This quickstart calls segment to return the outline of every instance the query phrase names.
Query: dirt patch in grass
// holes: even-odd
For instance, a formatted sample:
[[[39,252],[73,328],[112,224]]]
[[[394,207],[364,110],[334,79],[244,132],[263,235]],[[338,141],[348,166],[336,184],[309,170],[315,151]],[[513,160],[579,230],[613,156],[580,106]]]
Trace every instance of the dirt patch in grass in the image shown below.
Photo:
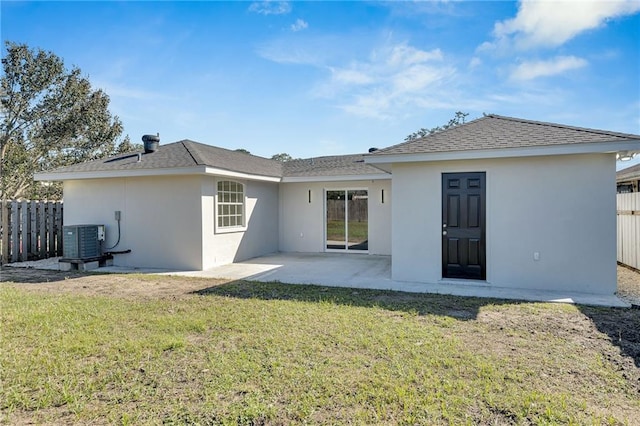
[[[634,305],[640,306],[640,271],[634,270],[628,267],[619,265],[618,268],[617,282],[618,286],[617,293],[618,297]]]
[[[148,300],[152,299],[185,297],[199,290],[209,287],[226,283],[229,280],[196,278],[190,277],[134,274],[107,274],[64,271],[39,270],[28,268],[3,267],[0,271],[0,282],[11,282],[25,285],[20,287],[26,290],[50,293],[70,293],[80,295],[92,296],[96,295],[129,299]]]

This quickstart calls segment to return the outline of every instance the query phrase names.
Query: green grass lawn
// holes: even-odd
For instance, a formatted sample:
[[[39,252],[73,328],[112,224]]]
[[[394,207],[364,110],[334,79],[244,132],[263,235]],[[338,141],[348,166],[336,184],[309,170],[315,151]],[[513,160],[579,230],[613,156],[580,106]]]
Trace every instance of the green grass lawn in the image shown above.
[[[568,305],[503,302],[441,296],[247,282],[242,281],[211,288],[205,293],[155,299],[39,293],[13,285],[0,286],[0,417],[6,422],[64,423],[277,424],[551,424],[633,424],[640,419],[639,391],[607,357],[617,351],[577,307]]]
[[[345,241],[345,220],[332,220],[327,222],[327,240]],[[368,222],[349,221],[349,231],[350,241],[365,241],[368,237]]]

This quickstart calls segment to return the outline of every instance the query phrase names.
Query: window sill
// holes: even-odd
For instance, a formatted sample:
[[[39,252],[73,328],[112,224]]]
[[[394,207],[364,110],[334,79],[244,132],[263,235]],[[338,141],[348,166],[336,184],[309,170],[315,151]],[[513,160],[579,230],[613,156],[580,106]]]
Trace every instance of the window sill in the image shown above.
[[[236,227],[215,227],[215,234],[222,234],[233,233],[244,232],[248,229],[247,228],[246,226],[240,226]]]

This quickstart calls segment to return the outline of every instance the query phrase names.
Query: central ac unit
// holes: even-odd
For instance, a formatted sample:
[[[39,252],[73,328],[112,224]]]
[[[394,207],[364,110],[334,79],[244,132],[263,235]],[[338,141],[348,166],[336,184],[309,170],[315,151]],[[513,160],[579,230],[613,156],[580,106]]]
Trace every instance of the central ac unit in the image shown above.
[[[104,225],[70,225],[68,226],[63,226],[63,254],[65,258],[72,259],[83,259],[97,257],[101,256],[101,250],[100,241],[104,240],[105,229]]]

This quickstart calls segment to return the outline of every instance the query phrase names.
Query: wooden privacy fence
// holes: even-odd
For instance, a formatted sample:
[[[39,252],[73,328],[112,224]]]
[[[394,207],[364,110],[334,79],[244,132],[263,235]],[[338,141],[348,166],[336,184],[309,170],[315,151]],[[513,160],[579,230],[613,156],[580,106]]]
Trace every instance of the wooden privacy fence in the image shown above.
[[[366,222],[368,219],[368,199],[355,199],[348,201],[348,213],[350,221]],[[344,220],[345,212],[345,200],[339,200],[329,199],[327,202],[327,218],[330,220]]]
[[[629,193],[617,194],[617,261],[640,270],[640,193]]]
[[[63,248],[62,233],[63,203],[59,202],[33,201],[0,201],[0,264],[15,262],[40,259],[62,255]]]

